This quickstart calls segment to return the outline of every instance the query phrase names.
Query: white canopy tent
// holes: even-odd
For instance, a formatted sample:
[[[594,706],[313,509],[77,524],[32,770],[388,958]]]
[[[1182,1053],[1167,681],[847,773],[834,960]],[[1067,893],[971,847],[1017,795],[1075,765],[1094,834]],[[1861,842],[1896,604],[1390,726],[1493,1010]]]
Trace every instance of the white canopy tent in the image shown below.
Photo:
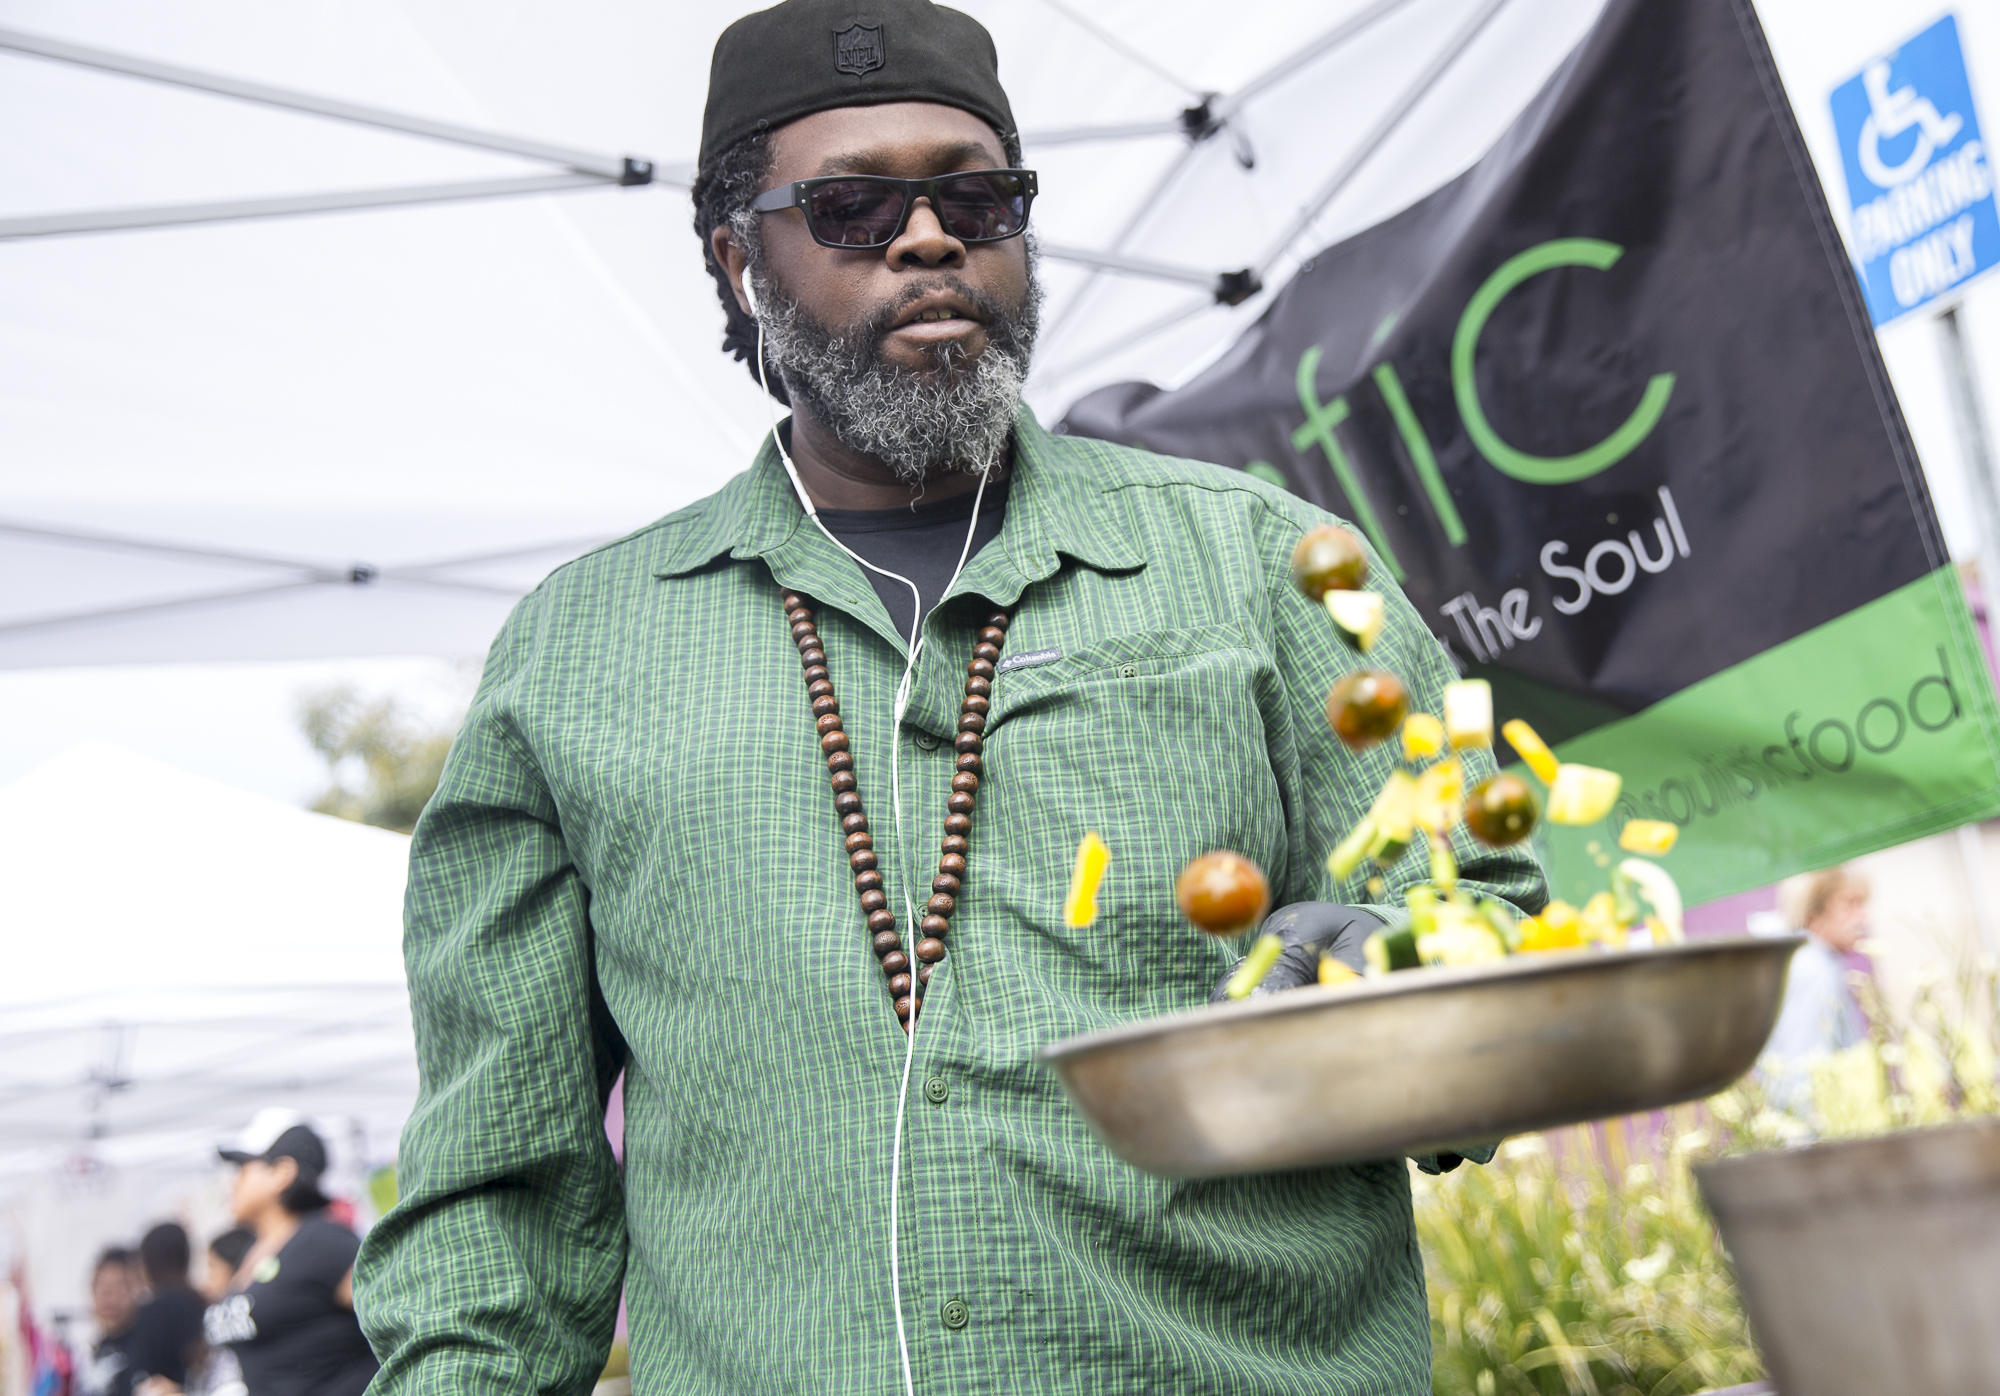
[[[468,7],[430,0],[263,6],[232,0],[173,5],[0,0],[0,121],[30,135],[0,155],[0,667],[188,659],[481,651],[511,600],[559,559],[704,494],[742,466],[769,413],[746,373],[716,351],[721,318],[687,224],[686,178],[714,34],[747,5]],[[967,0],[992,31],[1044,196],[1037,209],[1051,303],[1032,400],[1049,417],[1087,389],[1121,377],[1177,378],[1218,350],[1263,300],[1218,304],[1215,278],[1243,268],[1278,286],[1304,253],[1406,205],[1474,160],[1586,29],[1600,0],[1254,0],[1228,7],[1107,0]],[[51,230],[186,217],[183,212],[100,217],[103,210],[266,201],[413,186],[541,187],[552,181],[596,191],[90,233]],[[659,160],[656,183],[615,188],[627,154]],[[332,103],[347,117],[421,127],[423,136],[297,110]]]
[[[235,1136],[256,1109],[279,1106],[304,1112],[329,1137],[336,1192],[359,1197],[367,1170],[391,1159],[418,1082],[399,942],[408,839],[231,789],[101,743],[77,748],[0,790],[0,877],[6,968],[0,976],[0,1254],[21,1247],[40,1312],[83,1308],[89,1256],[108,1241],[132,1242],[142,1226],[176,1213],[205,1231],[224,1224],[216,1143]]]

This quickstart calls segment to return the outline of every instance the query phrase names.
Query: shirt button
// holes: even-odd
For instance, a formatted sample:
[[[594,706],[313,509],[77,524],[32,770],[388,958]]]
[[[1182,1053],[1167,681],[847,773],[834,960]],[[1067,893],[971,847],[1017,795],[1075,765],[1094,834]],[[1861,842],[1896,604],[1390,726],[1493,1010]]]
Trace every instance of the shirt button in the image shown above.
[[[952,1330],[963,1329],[969,1321],[970,1315],[968,1306],[960,1299],[952,1299],[945,1302],[941,1310],[941,1319],[945,1327]]]
[[[939,739],[926,731],[918,731],[915,736],[915,744],[921,749],[928,751],[935,750],[940,744]]]
[[[941,1104],[948,1098],[949,1092],[948,1084],[942,1076],[935,1076],[928,1079],[924,1088],[924,1093],[927,1100],[934,1105]]]

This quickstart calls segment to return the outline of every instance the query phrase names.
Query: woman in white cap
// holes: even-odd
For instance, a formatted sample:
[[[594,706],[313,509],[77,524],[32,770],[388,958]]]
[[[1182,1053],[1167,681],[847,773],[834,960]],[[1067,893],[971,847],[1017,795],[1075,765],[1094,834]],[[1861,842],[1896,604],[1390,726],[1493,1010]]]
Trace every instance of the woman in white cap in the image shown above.
[[[235,1146],[218,1150],[223,1158],[240,1166],[230,1196],[236,1222],[255,1233],[255,1243],[243,1258],[227,1294],[207,1311],[204,1330],[211,1346],[228,1345],[236,1354],[246,1386],[258,1396],[362,1396],[378,1365],[353,1313],[352,1267],[360,1242],[353,1232],[321,1214],[329,1202],[318,1187],[326,1166],[325,1145],[310,1127],[269,1113],[260,1116]]]

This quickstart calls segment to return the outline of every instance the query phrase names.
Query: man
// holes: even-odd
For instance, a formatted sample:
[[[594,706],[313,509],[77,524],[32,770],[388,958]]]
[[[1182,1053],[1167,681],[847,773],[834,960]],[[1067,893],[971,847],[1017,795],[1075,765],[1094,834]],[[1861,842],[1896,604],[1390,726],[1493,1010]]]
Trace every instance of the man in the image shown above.
[[[1402,1161],[1183,1185],[1136,1174],[1092,1139],[1035,1053],[1063,1035],[1202,1003],[1233,956],[1177,916],[1172,884],[1193,856],[1231,847],[1266,869],[1279,902],[1326,903],[1285,914],[1352,954],[1363,880],[1334,885],[1322,860],[1378,790],[1391,753],[1348,754],[1328,731],[1322,698],[1355,657],[1287,576],[1293,545],[1322,515],[1236,472],[1048,434],[1019,403],[1039,303],[1024,225],[1031,197],[989,37],[966,16],[916,0],[794,0],[736,23],[717,44],[696,189],[697,216],[736,350],[793,410],[749,468],[714,496],[560,570],[508,622],[414,843],[406,942],[424,1087],[398,1159],[402,1200],[367,1239],[357,1276],[361,1314],[385,1365],[376,1392],[584,1390],[602,1359],[624,1279],[635,1392],[1428,1392],[1428,1322]],[[1401,596],[1384,582],[1393,619],[1371,657],[1435,710],[1447,663]],[[1060,910],[1075,846],[1089,829],[1114,851],[1092,929],[1066,930]],[[1544,895],[1531,859],[1463,849],[1468,878],[1531,907]],[[601,1124],[607,1088],[624,1069],[623,1187]]]

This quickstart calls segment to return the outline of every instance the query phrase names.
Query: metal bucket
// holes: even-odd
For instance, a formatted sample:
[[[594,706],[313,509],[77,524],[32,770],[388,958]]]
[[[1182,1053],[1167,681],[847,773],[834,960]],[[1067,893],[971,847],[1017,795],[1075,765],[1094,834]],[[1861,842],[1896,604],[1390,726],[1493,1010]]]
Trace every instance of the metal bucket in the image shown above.
[[[1518,956],[1494,965],[1397,973],[1349,987],[1310,987],[1225,1006],[1202,1008],[1067,1039],[1043,1050],[1079,1110],[1116,1155],[1148,1173],[1193,1178],[1380,1158],[1665,1106],[1718,1091],[1750,1068],[1775,1024],[1790,956],[1804,938],[1731,937],[1637,951]]]
[[[1730,1253],[1757,1340],[1782,1396],[1897,1396],[1901,1393],[2000,1396],[2000,1120],[1986,1120],[1872,1139],[1839,1142],[1715,1162],[1696,1168],[1698,1183]]]

